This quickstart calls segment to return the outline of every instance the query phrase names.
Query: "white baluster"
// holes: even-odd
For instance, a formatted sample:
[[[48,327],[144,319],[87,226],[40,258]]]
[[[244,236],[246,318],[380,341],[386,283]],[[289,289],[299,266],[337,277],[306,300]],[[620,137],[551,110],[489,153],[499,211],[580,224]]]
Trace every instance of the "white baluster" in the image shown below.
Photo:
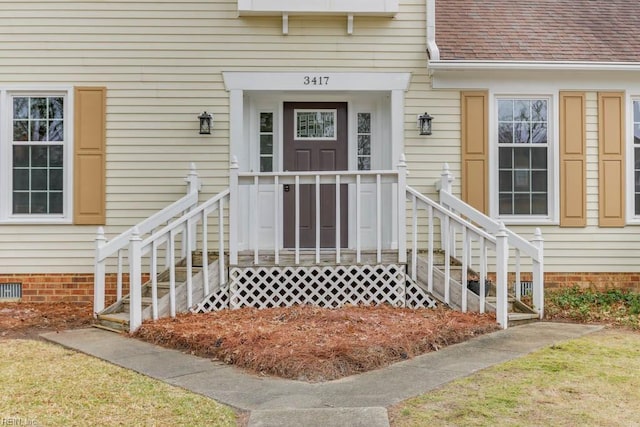
[[[142,300],[141,289],[142,254],[141,250],[142,246],[142,240],[138,228],[135,226],[129,240],[129,264],[130,268],[129,283],[130,290],[129,294],[130,314],[130,332],[135,331],[142,323],[142,308],[141,304]]]
[[[103,227],[98,227],[97,234],[95,240],[95,248],[96,254],[94,266],[94,303],[93,310],[95,315],[105,309],[105,296],[106,288],[105,284],[106,266],[106,260],[102,259],[101,250],[106,244],[106,239],[104,229]]]

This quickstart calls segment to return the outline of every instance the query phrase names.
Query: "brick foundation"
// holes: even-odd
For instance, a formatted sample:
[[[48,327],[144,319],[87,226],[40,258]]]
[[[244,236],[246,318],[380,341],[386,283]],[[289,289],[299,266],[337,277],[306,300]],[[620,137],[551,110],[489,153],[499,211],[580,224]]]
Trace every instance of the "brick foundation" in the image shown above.
[[[45,303],[58,302],[85,303],[93,303],[94,285],[94,275],[90,273],[82,274],[68,273],[50,274],[0,274],[0,283],[12,283],[17,282],[22,283],[22,302],[41,302]],[[107,306],[116,300],[116,274],[107,274],[105,280],[105,298]],[[128,275],[123,275],[123,295],[128,294]],[[143,283],[147,279],[143,278]]]
[[[55,302],[93,303],[93,274],[75,274],[62,273],[58,274],[0,274],[0,283],[7,283],[18,282],[22,283],[22,302],[42,302],[46,303]],[[545,289],[552,289],[576,286],[583,289],[605,290],[615,288],[640,292],[640,273],[545,273]],[[106,274],[106,304],[108,305],[115,301],[116,291],[116,274]],[[128,275],[123,276],[123,295],[128,294]],[[521,280],[531,280],[531,274],[522,274]],[[514,282],[514,275],[510,273],[509,282]],[[495,280],[495,274],[489,274],[490,280]],[[149,278],[143,277],[143,283]]]

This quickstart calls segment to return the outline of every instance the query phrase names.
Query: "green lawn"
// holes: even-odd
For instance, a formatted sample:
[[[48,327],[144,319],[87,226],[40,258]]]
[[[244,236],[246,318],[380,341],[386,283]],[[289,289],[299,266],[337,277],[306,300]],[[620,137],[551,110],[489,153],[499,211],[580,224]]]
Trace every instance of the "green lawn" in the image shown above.
[[[144,425],[148,426],[168,425],[236,426],[236,414],[230,409],[212,400],[85,355],[43,342],[26,340],[0,340],[0,422],[11,422],[15,425],[60,425],[69,426]]]
[[[609,329],[538,351],[522,358],[481,371],[469,377],[446,385],[438,390],[407,401],[391,409],[393,427],[408,426],[619,426],[639,425],[640,416],[640,333],[622,330]]]

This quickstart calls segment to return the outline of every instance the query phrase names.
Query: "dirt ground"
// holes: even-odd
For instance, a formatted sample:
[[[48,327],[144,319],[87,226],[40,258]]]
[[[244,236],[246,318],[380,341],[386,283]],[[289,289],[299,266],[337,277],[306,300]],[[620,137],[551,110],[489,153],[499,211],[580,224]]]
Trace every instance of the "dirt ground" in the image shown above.
[[[22,338],[37,339],[39,334],[50,331],[57,331],[76,328],[87,327],[93,322],[91,305],[84,305],[65,303],[46,304],[42,303],[19,303],[0,303],[0,338]]]
[[[331,380],[375,369],[459,342],[497,329],[494,317],[475,313],[462,313],[446,309],[402,309],[385,306],[373,307],[347,307],[340,309],[325,309],[308,306],[299,306],[290,308],[254,309],[249,308],[215,313],[179,315],[176,319],[162,319],[156,322],[145,322],[134,336],[146,341],[235,365],[260,374],[314,382]]]
[[[250,308],[198,315],[183,314],[174,319],[162,319],[156,322],[146,322],[134,336],[146,341],[235,365],[262,375],[271,375],[314,382],[330,380],[375,369],[459,342],[497,329],[494,316],[471,313],[465,314],[446,309],[428,309],[416,310],[385,307],[348,307],[340,309],[324,309],[308,306],[297,307],[260,310]],[[63,303],[52,304],[0,303],[0,339],[26,338],[35,340],[42,333],[90,326],[93,322],[91,306]]]

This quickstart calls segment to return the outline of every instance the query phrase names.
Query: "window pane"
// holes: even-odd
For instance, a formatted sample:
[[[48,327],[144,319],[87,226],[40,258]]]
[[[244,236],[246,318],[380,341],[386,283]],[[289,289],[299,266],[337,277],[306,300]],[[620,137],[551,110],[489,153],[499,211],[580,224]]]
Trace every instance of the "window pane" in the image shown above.
[[[49,112],[48,119],[63,119],[64,103],[64,98],[60,97],[49,98]]]
[[[531,198],[532,206],[531,213],[535,215],[547,215],[547,194],[533,194]]]
[[[637,194],[636,196],[635,203],[635,213],[636,215],[640,215],[640,196],[639,198]]]
[[[29,190],[29,169],[13,169],[13,190]]]
[[[498,142],[501,143],[513,143],[513,123],[500,123],[499,126],[499,131]]]
[[[37,98],[33,97],[35,98],[30,98],[31,101],[30,116],[31,119],[47,119],[47,98]]]
[[[498,100],[498,121],[513,121],[513,100]]]
[[[31,121],[31,125],[30,130],[31,132],[30,137],[31,135],[30,141],[47,141],[48,134],[47,121],[41,120]]]
[[[50,157],[49,159],[49,163],[51,167],[63,167],[63,146],[50,146],[49,149],[49,153]]]
[[[371,158],[369,157],[359,157],[358,160],[358,170],[370,170],[371,168]]]
[[[47,213],[48,207],[48,198],[46,192],[31,192],[31,213],[42,214]]]
[[[24,214],[29,213],[29,193],[17,193],[13,192],[13,214]]]
[[[260,135],[260,154],[267,154],[269,155],[273,153],[273,135]]]
[[[13,100],[13,119],[28,119],[29,115],[28,98],[24,97],[14,97]]]
[[[530,191],[530,172],[526,171],[516,170],[514,173],[514,191],[526,192]]]
[[[499,191],[503,192],[509,192],[513,191],[512,178],[513,180],[513,173],[510,171],[500,171],[499,174]]]
[[[640,123],[636,123],[635,125],[634,123],[634,143],[636,144],[640,144]]]
[[[634,101],[633,104],[634,119],[632,120],[635,122],[640,122],[640,101]]]
[[[533,171],[532,174],[532,191],[537,192],[547,192],[547,175],[546,171]]]
[[[532,121],[536,121],[547,122],[547,100],[534,100],[531,104],[531,109],[532,113],[531,118]]]
[[[311,112],[305,111],[296,111],[296,138],[301,139],[335,139],[335,121],[336,111],[315,111]]]
[[[530,198],[530,194],[514,194],[514,214],[519,215],[517,214],[527,215],[531,213]]]
[[[542,169],[547,170],[547,149],[540,147],[536,147],[531,149],[531,167],[534,169]]]
[[[260,132],[268,133],[273,132],[273,113],[260,113]]]
[[[48,146],[31,146],[31,167],[46,167],[48,158]]]
[[[13,141],[29,141],[29,122],[21,120],[19,121],[13,121]]]
[[[29,146],[13,146],[13,167],[29,167]]]
[[[540,143],[542,144],[547,143],[547,123],[532,123],[531,128],[531,143]]]
[[[272,172],[273,170],[273,161],[272,157],[261,157],[260,160],[260,171],[263,172]]]
[[[63,214],[63,196],[62,192],[53,192],[49,194],[49,214]]]
[[[509,194],[500,194],[499,197],[499,214],[504,215],[509,215],[513,214],[513,207],[512,194],[508,193]]]
[[[358,133],[371,133],[371,114],[369,113],[358,113]]]
[[[530,148],[514,148],[514,169],[529,169],[530,165],[529,158],[530,152]]]
[[[60,191],[63,190],[63,171],[60,169],[50,169],[49,172],[49,190],[56,190]]]
[[[530,124],[525,122],[515,122],[514,125],[514,143],[530,143]]]
[[[514,105],[514,120],[519,121],[526,121],[530,120],[530,107],[531,103],[527,100],[515,100]]]
[[[499,168],[504,169],[509,168],[509,169],[513,167],[512,156],[513,152],[513,148],[500,148],[499,151]]]
[[[358,138],[358,155],[370,155],[371,153],[371,136],[369,135],[359,135]]]
[[[31,169],[31,190],[48,190],[48,174],[46,169]]]
[[[59,120],[49,121],[49,132],[48,141],[64,141],[64,131],[63,122]]]
[[[640,172],[639,170],[635,170],[634,174],[635,180],[635,190],[633,190],[637,193],[640,193]]]

